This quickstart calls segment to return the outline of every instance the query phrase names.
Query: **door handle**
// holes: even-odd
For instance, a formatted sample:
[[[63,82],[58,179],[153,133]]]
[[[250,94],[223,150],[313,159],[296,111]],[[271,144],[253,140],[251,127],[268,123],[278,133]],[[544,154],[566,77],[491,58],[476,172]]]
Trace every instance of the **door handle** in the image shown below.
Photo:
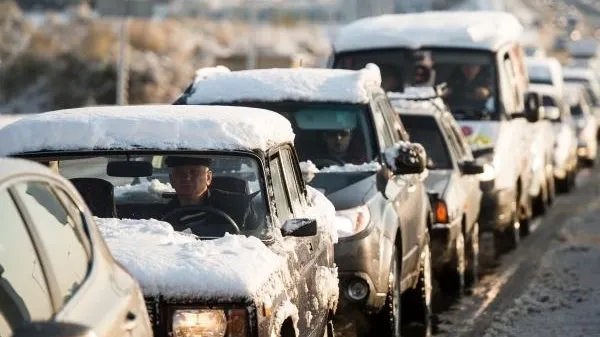
[[[123,328],[125,329],[123,330],[129,331],[133,330],[137,325],[137,321],[138,322],[136,314],[130,311],[131,312],[128,312],[125,318],[125,322]]]

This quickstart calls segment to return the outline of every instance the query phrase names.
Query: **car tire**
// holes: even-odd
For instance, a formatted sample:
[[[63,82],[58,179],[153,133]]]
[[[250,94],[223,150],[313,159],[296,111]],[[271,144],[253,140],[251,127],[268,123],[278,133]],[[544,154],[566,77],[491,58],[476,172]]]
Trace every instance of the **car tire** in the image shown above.
[[[402,308],[401,275],[402,260],[398,254],[398,248],[393,246],[390,272],[388,278],[388,290],[385,304],[380,313],[375,318],[372,323],[371,330],[377,335],[388,337],[401,337],[402,315]]]
[[[323,337],[335,337],[333,322],[333,320],[332,319],[328,319],[328,320],[325,327]]]
[[[530,225],[532,220],[533,206],[533,201],[535,200],[527,196],[527,200],[528,204],[519,206],[518,217],[517,216],[519,226],[518,227],[520,236],[524,237],[530,235]]]
[[[563,194],[569,193],[571,189],[572,185],[571,180],[571,171],[568,171],[565,177],[561,179],[556,177],[555,181],[555,185],[558,193]]]
[[[553,204],[556,198],[556,186],[554,177],[553,172],[546,180],[548,194],[547,201],[547,205],[550,206]]]
[[[494,231],[494,238],[495,250],[496,258],[498,258],[503,254],[507,253],[517,248],[520,241],[520,224],[517,216],[516,209],[513,212],[511,223],[509,226],[502,231]]]
[[[461,228],[461,230],[454,242],[453,256],[451,261],[444,267],[444,271],[440,280],[440,287],[443,293],[454,295],[459,295],[463,293],[465,285],[465,259],[465,239]]]
[[[402,303],[405,309],[403,318],[408,322],[415,323],[410,329],[410,335],[417,337],[427,337],[432,335],[432,280],[432,273],[433,275],[431,258],[430,241],[429,233],[426,233],[425,243],[422,248],[419,260],[419,274],[417,284],[415,288],[407,290],[403,295]]]
[[[466,265],[464,278],[465,282],[465,287],[470,288],[477,284],[479,275],[478,276],[479,270],[479,227],[478,223],[474,223],[471,233],[466,235],[465,256]]]
[[[533,198],[532,204],[533,212],[533,216],[540,216],[546,213],[548,202],[548,187],[545,181],[541,186],[540,192],[537,196]],[[523,234],[528,236],[529,231]],[[522,229],[526,226],[523,226]]]

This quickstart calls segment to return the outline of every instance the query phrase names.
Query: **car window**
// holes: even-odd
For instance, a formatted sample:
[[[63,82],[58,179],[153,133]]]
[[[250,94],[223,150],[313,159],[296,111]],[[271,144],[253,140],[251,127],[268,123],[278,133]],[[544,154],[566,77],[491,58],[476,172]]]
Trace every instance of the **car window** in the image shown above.
[[[378,138],[381,145],[383,149],[389,148],[394,144],[393,139],[390,131],[385,120],[383,113],[379,107],[377,103],[373,105],[373,115],[376,126]]]
[[[7,191],[3,189],[0,193],[0,214],[2,214],[2,226],[0,226],[0,336],[10,336],[16,327],[26,322],[51,319],[53,312],[50,294],[38,255],[24,222],[13,200]]]
[[[420,143],[426,150],[428,162],[428,166],[432,169],[452,169],[452,165],[451,158],[446,141],[440,128],[434,117],[430,116],[406,115],[402,115],[402,117],[409,133],[412,142]]]
[[[290,149],[286,148],[281,151],[282,156],[282,162],[285,179],[289,192],[292,206],[294,213],[299,214],[301,213],[304,206],[302,194],[300,191],[300,187],[298,182],[300,178],[294,168],[294,163],[292,154]]]
[[[556,102],[553,97],[547,95],[543,95],[542,100],[542,105],[546,107],[555,107],[557,106]]]
[[[88,270],[90,258],[86,250],[85,238],[78,223],[81,219],[74,219],[48,184],[40,182],[28,182],[15,185],[15,189],[32,221],[36,231],[40,238],[44,251],[48,258],[53,276],[57,283],[63,303],[75,294],[86,278]]]
[[[284,179],[281,164],[281,160],[279,156],[276,156],[270,160],[270,170],[272,185],[274,192],[273,196],[277,211],[277,217],[281,226],[288,219],[292,218],[292,211],[289,198],[285,188]]]
[[[463,156],[462,160],[463,159],[471,159],[471,157],[470,153],[471,153],[469,145],[461,131],[460,127],[456,121],[452,120],[448,123],[451,131],[454,135],[458,142],[458,143],[462,150]]]
[[[453,131],[448,121],[442,119],[441,122],[442,126],[445,130],[446,135],[449,139],[451,149],[455,152],[456,157],[458,160],[462,160],[464,158],[465,154],[464,150],[460,144],[460,143],[456,135]]]
[[[384,116],[387,120],[391,128],[392,135],[394,142],[401,141],[408,141],[408,133],[405,128],[400,119],[396,113],[389,100],[384,98],[380,98],[379,103],[380,109],[384,112]]]

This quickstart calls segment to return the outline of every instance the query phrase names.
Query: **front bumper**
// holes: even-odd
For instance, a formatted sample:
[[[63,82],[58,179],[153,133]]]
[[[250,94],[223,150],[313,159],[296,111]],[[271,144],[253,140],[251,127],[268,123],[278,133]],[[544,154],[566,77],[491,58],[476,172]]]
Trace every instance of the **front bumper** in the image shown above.
[[[430,232],[431,242],[432,266],[435,274],[441,272],[443,267],[452,260],[453,257],[454,243],[462,229],[461,222],[461,218],[457,218],[448,224],[434,224],[432,227]]]
[[[487,231],[502,230],[508,226],[511,222],[516,200],[516,191],[508,189],[497,189],[493,187],[488,187],[482,184],[482,193],[480,212],[478,221],[480,227],[480,231]]]
[[[380,254],[382,245],[393,245],[392,241],[384,243],[380,242],[380,229],[372,224],[365,231],[354,236],[346,238],[341,238],[339,242],[335,245],[334,251],[335,261],[338,267],[338,273],[340,285],[340,298],[338,306],[338,312],[342,312],[355,309],[375,312],[380,310],[385,303],[388,287],[387,275],[380,275],[381,271],[380,264],[381,258]],[[368,293],[364,298],[359,300],[353,299],[348,296],[348,288],[351,284],[357,282],[363,282],[368,288]]]

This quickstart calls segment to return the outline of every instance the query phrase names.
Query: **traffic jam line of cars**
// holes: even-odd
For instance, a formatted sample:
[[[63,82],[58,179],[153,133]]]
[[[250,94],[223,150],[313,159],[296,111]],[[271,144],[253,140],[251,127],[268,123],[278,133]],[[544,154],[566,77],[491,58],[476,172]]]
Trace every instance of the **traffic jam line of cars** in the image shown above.
[[[0,129],[0,155],[13,158],[0,158],[0,203],[6,225],[0,239],[0,293],[2,299],[1,336],[206,336],[378,336],[431,336],[433,304],[438,295],[460,296],[477,282],[483,266],[516,247],[529,232],[533,217],[544,213],[558,194],[572,190],[577,167],[594,165],[599,137],[600,86],[593,70],[565,68],[550,58],[526,58],[519,43],[523,28],[511,14],[496,12],[429,12],[365,18],[342,28],[332,43],[334,52],[327,69],[269,69],[234,71],[221,67],[200,69],[183,94],[171,105],[92,107],[54,111],[21,119]],[[492,253],[479,249],[482,236],[494,238]]]

